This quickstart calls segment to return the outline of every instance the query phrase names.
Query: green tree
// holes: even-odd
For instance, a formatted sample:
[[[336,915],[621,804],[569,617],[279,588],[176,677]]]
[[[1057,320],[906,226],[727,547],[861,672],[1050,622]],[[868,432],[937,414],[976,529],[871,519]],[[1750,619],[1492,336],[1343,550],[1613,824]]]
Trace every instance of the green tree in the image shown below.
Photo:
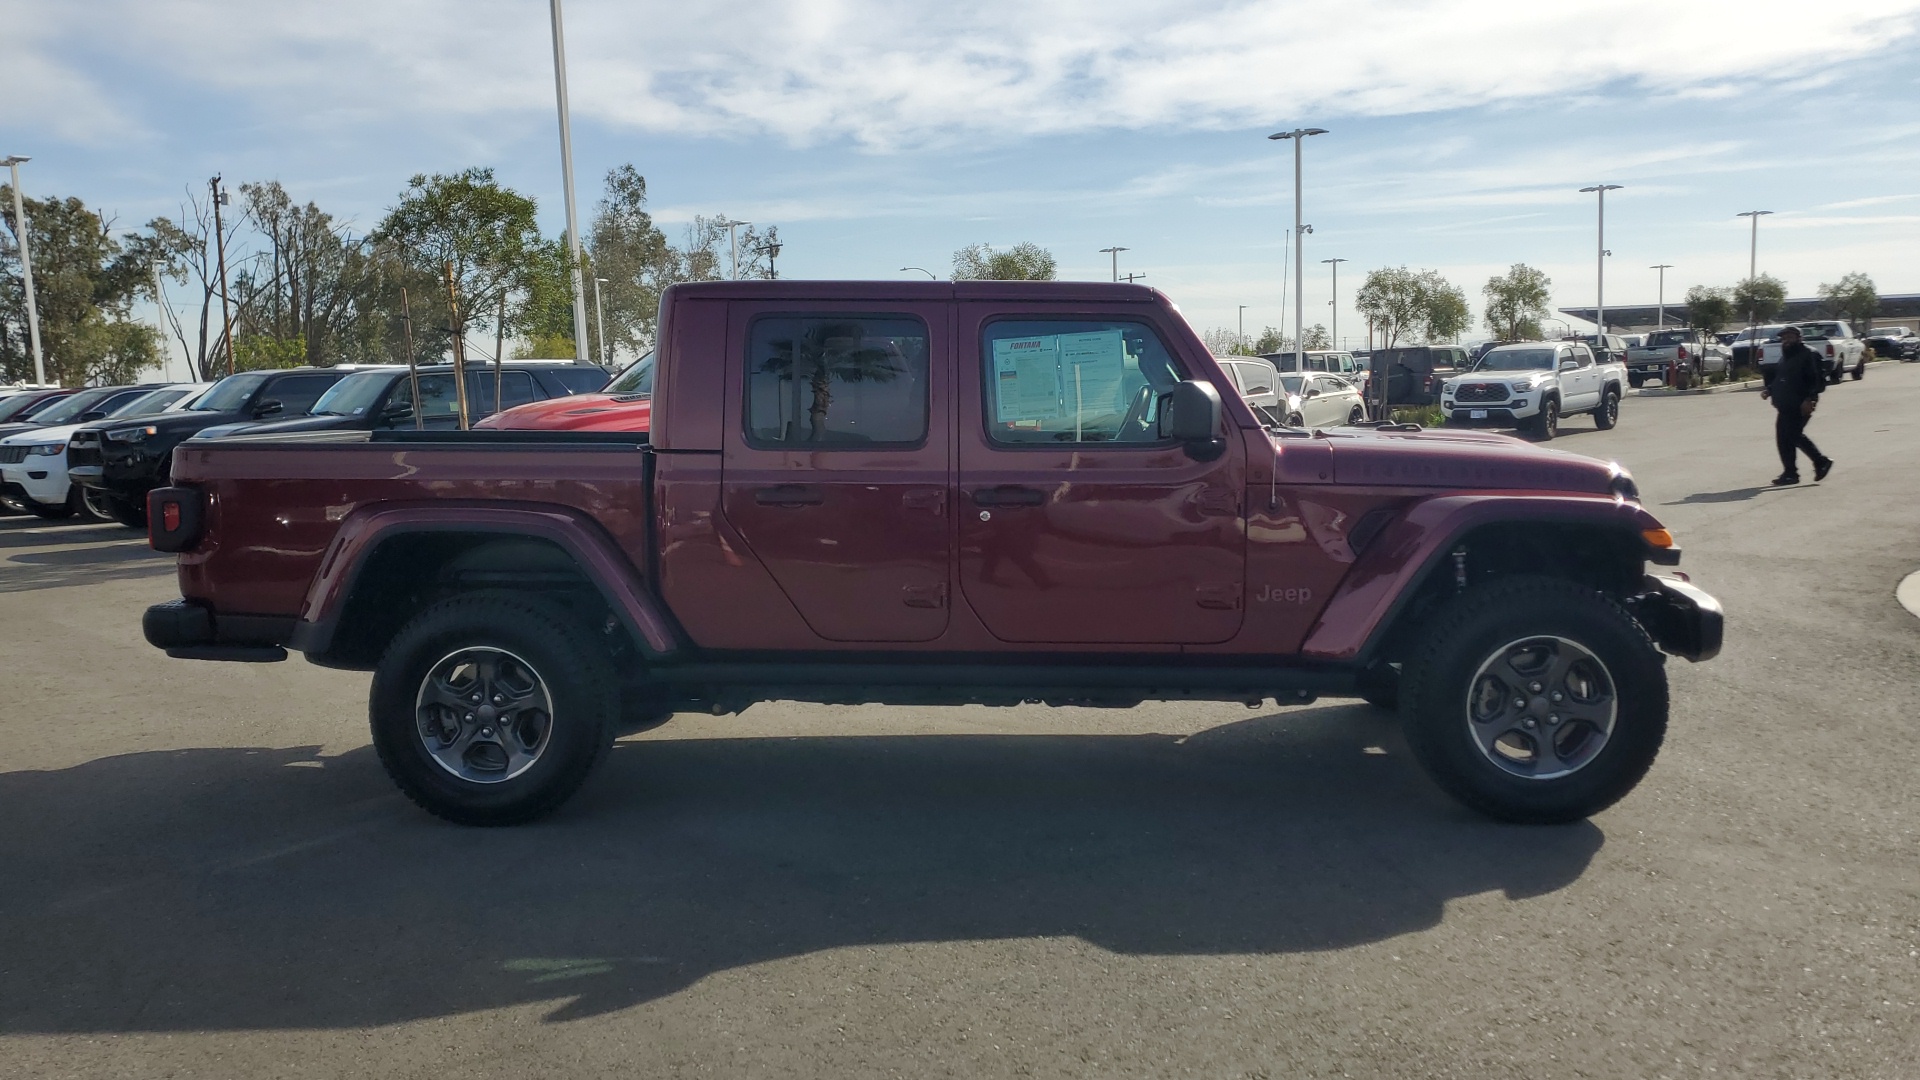
[[[454,175],[415,175],[373,236],[377,243],[422,278],[436,279],[448,305],[444,311],[449,339],[460,340],[469,332],[491,329],[505,333],[514,327],[499,325],[503,300],[507,302],[510,320],[516,310],[522,322],[540,319],[541,313],[528,298],[544,296],[541,277],[554,275],[553,246],[539,235],[534,201],[498,184],[490,168],[471,168]],[[557,260],[565,278],[566,254]],[[569,317],[567,342],[573,341]]]
[[[1542,335],[1541,323],[1550,313],[1550,279],[1544,272],[1523,263],[1515,263],[1505,275],[1490,278],[1482,289],[1486,303],[1484,322],[1487,330],[1498,339],[1510,341],[1539,339]]]
[[[1307,350],[1324,350],[1334,348],[1327,328],[1321,324],[1316,324],[1303,331],[1303,347]]]
[[[1269,326],[1264,328],[1260,336],[1253,341],[1249,347],[1252,355],[1264,355],[1287,351],[1292,348],[1292,339],[1273,326]]]
[[[1412,340],[1431,342],[1452,338],[1466,329],[1470,316],[1464,291],[1448,282],[1437,271],[1427,270],[1416,272],[1400,267],[1372,270],[1355,294],[1355,306],[1383,336],[1384,347],[1393,347],[1403,335]]]
[[[1697,285],[1690,288],[1686,295],[1686,326],[1710,334],[1718,333],[1736,318],[1732,293],[1726,288]]]
[[[1774,319],[1784,307],[1786,298],[1785,286],[1780,280],[1767,273],[1740,281],[1733,289],[1733,299],[1736,313],[1746,313],[1754,322],[1765,323]]]
[[[130,382],[141,371],[160,364],[158,333],[128,317],[136,297],[151,290],[154,248],[150,240],[124,241],[113,236],[113,221],[86,207],[79,198],[24,199],[42,348],[49,380],[68,385]],[[17,226],[11,211],[12,188],[0,184],[0,206],[5,206],[5,232],[0,234],[0,378],[11,381],[34,377]]]
[[[1879,308],[1879,296],[1871,276],[1861,272],[1853,272],[1843,276],[1838,283],[1830,284],[1823,283],[1819,288],[1819,294],[1832,314],[1847,321],[1858,336],[1868,329]]]
[[[647,191],[645,178],[630,164],[623,164],[607,173],[604,191],[588,234],[591,267],[595,276],[603,279],[600,296],[610,351],[617,355],[623,350],[638,356],[655,341],[660,293],[666,286],[684,279],[684,254],[673,247],[646,209]]]
[[[1021,242],[1004,252],[997,252],[987,244],[974,244],[956,251],[953,258],[952,280],[1054,280],[1057,275],[1056,260],[1050,251],[1030,242]]]

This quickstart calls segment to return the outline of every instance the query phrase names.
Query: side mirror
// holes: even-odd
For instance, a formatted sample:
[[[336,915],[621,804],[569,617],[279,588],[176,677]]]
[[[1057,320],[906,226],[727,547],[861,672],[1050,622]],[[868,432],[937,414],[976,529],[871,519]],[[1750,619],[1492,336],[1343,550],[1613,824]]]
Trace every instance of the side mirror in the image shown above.
[[[1308,388],[1303,396],[1304,398],[1309,399],[1320,396],[1321,392],[1319,388],[1316,387],[1312,388]]]
[[[394,402],[388,404],[383,414],[384,419],[392,421],[404,420],[412,418],[414,410],[411,404],[406,402]]]
[[[1577,370],[1578,366],[1578,362],[1570,359],[1568,360],[1562,360],[1559,365],[1559,371],[1565,372]]]
[[[78,422],[87,422],[104,418],[107,414],[103,411],[99,410],[90,410],[81,414],[77,419]]]
[[[252,412],[255,419],[280,414],[284,408],[282,402],[276,399],[267,399],[256,404]]]
[[[1201,456],[1195,450],[1225,445],[1218,437],[1222,416],[1222,401],[1217,389],[1210,383],[1197,380],[1187,380],[1178,384],[1164,397],[1158,430],[1161,437],[1186,443],[1191,456]]]

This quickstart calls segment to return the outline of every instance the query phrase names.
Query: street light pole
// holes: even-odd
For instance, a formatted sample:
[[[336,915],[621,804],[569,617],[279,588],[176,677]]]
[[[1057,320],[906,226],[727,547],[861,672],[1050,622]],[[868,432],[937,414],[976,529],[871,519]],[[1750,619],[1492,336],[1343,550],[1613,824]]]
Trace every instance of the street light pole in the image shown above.
[[[1672,268],[1673,264],[1658,264],[1651,267],[1659,271],[1657,319],[1657,329],[1664,328],[1664,269]]]
[[[1100,249],[1100,253],[1107,253],[1111,255],[1112,259],[1112,281],[1117,282],[1121,279],[1117,268],[1117,259],[1118,253],[1129,250],[1129,248],[1117,246],[1113,246],[1105,249]]]
[[[752,222],[729,219],[720,224],[728,229],[730,245],[730,280],[738,280],[738,266],[737,227],[750,224]]]
[[[1581,193],[1597,193],[1598,199],[1597,259],[1596,335],[1604,335],[1606,331],[1604,307],[1604,260],[1607,254],[1604,244],[1604,203],[1605,193],[1610,190],[1619,190],[1623,185],[1607,184],[1599,184],[1579,189]]]
[[[1303,222],[1302,176],[1302,145],[1306,137],[1326,133],[1326,129],[1312,128],[1297,128],[1290,131],[1271,134],[1269,140],[1292,140],[1295,148],[1294,174],[1295,212],[1294,218],[1295,260],[1297,265],[1304,265],[1304,235],[1313,230]],[[1296,271],[1295,278],[1296,291],[1295,300],[1295,371],[1304,371],[1304,275]]]
[[[571,258],[570,277],[573,293],[574,335],[576,343],[576,361],[583,364],[588,363],[587,333],[581,246],[577,221],[564,46],[562,0],[550,0],[563,187],[567,234]]]
[[[28,156],[10,155],[4,159],[10,170],[15,223],[23,271],[24,297],[27,309],[31,350],[34,361],[36,383],[44,385],[47,380],[38,324],[36,300],[31,265],[27,225],[24,213],[18,166],[30,160]]]
[[[1767,210],[1753,210],[1737,214],[1736,216],[1749,218],[1751,222],[1750,260],[1749,281],[1757,277],[1757,226],[1759,217],[1769,215],[1774,212]]]
[[[602,366],[608,366],[608,360],[604,329],[604,314],[601,289],[601,284],[609,282],[606,278],[594,277],[594,288],[595,311],[599,348],[599,358]]]
[[[223,317],[223,336],[228,363],[228,375],[235,373],[235,357],[224,250],[224,232],[220,207],[228,202],[228,194],[221,189],[221,176],[217,174],[209,180],[215,224],[217,259]]]
[[[1337,333],[1337,268],[1339,264],[1348,260],[1344,258],[1331,258],[1322,260],[1323,264],[1329,264],[1332,274],[1332,298],[1329,303],[1331,309],[1330,322],[1330,345],[1336,349],[1340,349],[1340,340]]]
[[[900,268],[898,272],[917,271],[926,274],[930,280],[938,280],[938,276],[925,268],[914,266],[905,266]]]

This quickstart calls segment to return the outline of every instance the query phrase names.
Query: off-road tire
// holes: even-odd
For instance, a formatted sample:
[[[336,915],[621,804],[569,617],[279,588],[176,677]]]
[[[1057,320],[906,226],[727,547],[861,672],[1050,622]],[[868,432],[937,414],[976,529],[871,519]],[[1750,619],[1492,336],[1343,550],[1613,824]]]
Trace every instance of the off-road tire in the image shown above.
[[[607,649],[591,628],[543,598],[497,589],[463,594],[433,605],[409,622],[390,643],[376,670],[370,693],[370,725],[375,749],[389,776],[410,799],[430,813],[462,825],[494,826],[524,823],[554,811],[580,788],[610,749],[621,716],[618,683]],[[525,661],[552,699],[545,746],[524,773],[484,784],[456,776],[430,754],[417,712],[423,682],[443,660],[465,649],[501,650]]]
[[[1399,707],[1401,680],[1401,673],[1385,663],[1376,663],[1363,670],[1356,679],[1355,691],[1358,696],[1369,704],[1382,709],[1395,710]]]
[[[1602,401],[1593,414],[1597,430],[1608,430],[1613,428],[1617,423],[1620,400],[1620,395],[1616,388],[1609,387],[1603,393]]]
[[[1559,401],[1554,398],[1549,398],[1542,402],[1540,411],[1530,424],[1528,430],[1535,441],[1551,441],[1557,434],[1559,415]]]
[[[1450,601],[1428,624],[1421,642],[1402,669],[1401,720],[1411,751],[1437,785],[1461,803],[1494,819],[1518,823],[1562,823],[1580,820],[1607,808],[1631,791],[1649,770],[1663,742],[1668,716],[1668,689],[1663,657],[1643,629],[1619,605],[1596,591],[1561,579],[1517,575],[1477,587]],[[1566,775],[1546,780],[1517,776],[1495,764],[1476,741],[1467,704],[1479,666],[1505,644],[1536,636],[1564,638],[1602,661],[1612,687],[1615,715],[1612,733],[1590,761]]]
[[[123,526],[144,531],[147,526],[147,513],[144,500],[138,503],[132,503],[115,495],[102,495],[101,500],[110,517]]]

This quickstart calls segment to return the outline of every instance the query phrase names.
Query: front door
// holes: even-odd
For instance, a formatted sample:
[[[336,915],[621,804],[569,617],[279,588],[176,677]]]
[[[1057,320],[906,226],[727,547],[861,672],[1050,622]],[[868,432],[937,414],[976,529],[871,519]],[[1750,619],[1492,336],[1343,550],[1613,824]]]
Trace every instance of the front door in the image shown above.
[[[1221,642],[1234,636],[1242,621],[1246,555],[1240,503],[1244,485],[1244,449],[1237,438],[1214,460],[1199,460],[1157,433],[1162,396],[1194,370],[1168,347],[1174,336],[1148,316],[1114,318],[1039,309],[1008,317],[1002,307],[961,305],[956,330],[955,390],[959,406],[959,577],[964,598],[992,635],[1006,642],[1152,644]]]
[[[726,522],[772,576],[809,627],[824,640],[840,642],[926,641],[940,636],[948,625],[951,551],[949,356],[945,304],[835,310],[836,304],[735,303],[729,304],[728,431],[723,459],[722,504]]]

